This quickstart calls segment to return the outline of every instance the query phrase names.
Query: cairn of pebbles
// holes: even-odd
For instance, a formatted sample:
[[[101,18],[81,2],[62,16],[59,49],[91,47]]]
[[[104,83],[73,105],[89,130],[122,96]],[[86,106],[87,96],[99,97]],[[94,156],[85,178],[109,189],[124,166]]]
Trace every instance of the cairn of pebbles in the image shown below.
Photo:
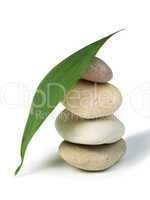
[[[59,149],[59,153],[62,159],[70,165],[83,170],[92,171],[97,171],[104,170],[110,167],[120,160],[124,154],[126,150],[126,145],[125,140],[121,139],[124,133],[124,127],[123,123],[116,118],[113,114],[120,106],[122,102],[122,97],[119,91],[116,87],[109,83],[113,75],[111,70],[106,63],[105,63],[100,59],[95,57],[89,67],[88,70],[74,88],[69,91],[65,96],[63,104],[67,108],[62,112],[60,113],[56,120],[56,128],[57,130],[64,140],[60,145]]]

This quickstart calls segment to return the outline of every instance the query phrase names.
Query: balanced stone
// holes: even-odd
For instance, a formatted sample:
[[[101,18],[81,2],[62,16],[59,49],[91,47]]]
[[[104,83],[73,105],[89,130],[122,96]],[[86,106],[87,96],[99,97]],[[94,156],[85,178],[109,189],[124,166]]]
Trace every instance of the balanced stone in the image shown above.
[[[113,143],[119,140],[120,140],[124,133],[124,125],[113,115],[106,117],[99,118],[95,119],[84,119],[77,116],[70,112],[65,109],[64,111],[59,114],[55,122],[55,125],[58,132],[62,137],[65,141],[69,141],[69,142],[78,144],[95,145],[102,144]]]
[[[105,83],[111,80],[113,75],[112,71],[106,63],[100,59],[96,57],[95,57],[89,66],[87,71],[86,72],[82,77],[82,79],[83,79],[94,82]]]
[[[59,152],[62,159],[72,166],[73,166],[80,169],[90,171],[99,171],[104,170],[112,166],[121,159],[121,158],[124,154],[126,150],[126,144],[124,140],[122,139],[117,142],[112,144],[98,145],[94,146],[84,145],[74,144],[66,142],[62,142],[59,148]]]
[[[117,88],[111,84],[107,83],[103,84],[98,84],[83,80],[80,80],[73,89],[72,89],[65,95],[63,103],[67,110],[83,118],[88,119],[96,118],[110,115],[114,113],[120,106],[122,102],[122,98],[121,94]]]

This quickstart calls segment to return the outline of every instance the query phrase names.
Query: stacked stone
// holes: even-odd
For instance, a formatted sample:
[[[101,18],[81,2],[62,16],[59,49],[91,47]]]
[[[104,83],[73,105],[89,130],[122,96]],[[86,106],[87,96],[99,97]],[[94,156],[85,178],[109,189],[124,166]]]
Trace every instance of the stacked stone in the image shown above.
[[[125,140],[121,139],[124,133],[124,127],[123,123],[116,118],[113,114],[120,106],[122,102],[122,97],[118,89],[112,84],[108,83],[111,79],[113,75],[112,71],[107,64],[100,59],[95,57],[89,67],[88,70],[74,88],[69,91],[65,96],[63,104],[67,108],[61,113],[60,113],[56,120],[56,128],[64,140],[61,144],[59,148],[59,152],[61,157],[69,164],[77,168],[89,171],[97,171],[104,170],[110,167],[120,160],[124,154],[126,150],[126,145]]]

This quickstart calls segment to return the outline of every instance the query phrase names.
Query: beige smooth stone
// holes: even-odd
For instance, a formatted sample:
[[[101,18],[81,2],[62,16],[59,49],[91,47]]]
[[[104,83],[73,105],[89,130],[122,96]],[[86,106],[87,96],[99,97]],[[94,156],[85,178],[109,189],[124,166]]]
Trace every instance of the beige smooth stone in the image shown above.
[[[120,106],[122,102],[122,98],[121,94],[117,88],[111,84],[108,83],[102,84],[93,83],[88,81],[82,80],[80,80],[73,89],[72,89],[65,95],[63,103],[67,110],[83,118],[87,119],[91,119],[105,116],[112,115]]]
[[[90,145],[95,145],[113,143],[121,139],[124,134],[125,127],[124,127],[123,123],[119,120],[113,115],[106,117],[99,118],[95,119],[84,119],[77,116],[65,109],[64,111],[59,114],[55,122],[55,126],[57,130],[60,135],[64,140],[72,143]]]
[[[125,154],[126,148],[126,144],[124,140],[122,139],[117,142],[112,144],[102,145],[93,146],[85,145],[80,145],[67,142],[62,142],[59,148],[59,152],[62,159],[68,163],[70,165],[77,168],[88,171],[99,171],[104,170],[111,167],[112,166],[121,159],[124,154]]]
[[[113,76],[112,70],[110,68],[105,62],[100,59],[96,57],[95,57],[89,66],[87,71],[86,72],[81,78],[89,81],[101,83],[105,83],[111,80]]]

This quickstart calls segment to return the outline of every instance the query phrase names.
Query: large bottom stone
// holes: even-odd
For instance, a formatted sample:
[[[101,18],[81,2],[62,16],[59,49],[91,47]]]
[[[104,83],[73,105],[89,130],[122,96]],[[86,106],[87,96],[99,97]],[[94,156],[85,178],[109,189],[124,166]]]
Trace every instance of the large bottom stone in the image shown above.
[[[125,154],[126,148],[126,144],[124,140],[122,139],[117,142],[112,144],[98,145],[94,146],[88,145],[82,145],[70,143],[65,141],[60,144],[59,151],[61,158],[65,161],[70,165],[77,168],[88,171],[99,171],[104,170],[111,167],[112,166],[121,159],[124,154]]]

